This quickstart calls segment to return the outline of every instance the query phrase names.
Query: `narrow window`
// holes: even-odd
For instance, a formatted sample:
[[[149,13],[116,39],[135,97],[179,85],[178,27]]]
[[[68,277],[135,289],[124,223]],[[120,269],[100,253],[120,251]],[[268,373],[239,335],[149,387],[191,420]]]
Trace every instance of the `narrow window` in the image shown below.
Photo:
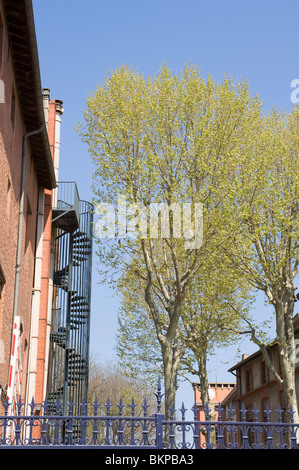
[[[0,16],[0,76],[2,76],[3,72],[3,29],[3,25],[1,15]],[[5,87],[4,82],[1,78],[0,80],[0,103],[5,103]]]
[[[16,101],[14,87],[12,91],[11,102],[11,119],[12,127],[14,128],[15,117],[15,113]]]
[[[2,18],[0,14],[0,73],[2,76],[3,66],[3,33],[4,35],[3,28]]]
[[[27,205],[26,224],[26,236],[25,247],[25,251],[27,251],[27,249],[32,240],[31,239],[31,220],[32,212],[29,200],[29,198],[27,198]]]
[[[262,384],[265,384],[269,382],[269,370],[264,361],[262,361],[261,368]]]
[[[7,199],[6,203],[7,207],[7,218],[9,221],[11,209],[12,189],[12,187],[10,179],[8,177],[7,194]]]
[[[253,387],[252,372],[252,370],[250,369],[246,371],[246,391],[248,392],[252,391]]]
[[[3,289],[6,281],[5,282],[5,278],[3,270],[0,264],[0,300],[1,298]]]

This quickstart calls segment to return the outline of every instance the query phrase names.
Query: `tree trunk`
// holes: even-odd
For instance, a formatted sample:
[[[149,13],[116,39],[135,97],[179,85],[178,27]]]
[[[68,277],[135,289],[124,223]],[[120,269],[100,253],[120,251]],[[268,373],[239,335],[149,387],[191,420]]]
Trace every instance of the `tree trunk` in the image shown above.
[[[171,412],[171,408],[175,406],[176,393],[177,387],[177,370],[174,370],[173,365],[173,361],[169,346],[165,348],[165,352],[163,355],[164,377],[165,397],[165,417],[169,421]]]
[[[283,388],[287,413],[292,407],[294,422],[298,422],[298,412],[295,381],[295,345],[293,319],[294,301],[292,292],[286,292],[284,295],[282,300],[277,300],[275,299],[273,303],[276,311],[276,327],[280,361],[281,371],[283,382]]]
[[[210,400],[208,390],[209,392],[209,386],[207,373],[206,360],[206,354],[202,354],[197,358],[199,373],[200,384],[201,394],[201,400],[203,408],[206,409],[207,404],[210,408]]]
[[[161,342],[162,355],[163,361],[164,380],[165,400],[165,417],[167,420],[170,419],[171,409],[175,407],[176,394],[177,390],[177,379],[178,371],[180,363],[184,350],[180,342],[179,334],[177,333],[172,341],[168,340],[167,336],[160,338]]]
[[[205,413],[208,406],[209,410],[208,420],[214,421],[216,416],[214,405],[212,405],[210,401],[209,390],[209,386],[207,370],[207,358],[205,353],[202,353],[197,359],[199,371],[200,384],[201,394],[201,400]],[[208,441],[207,444],[213,448],[216,446],[216,431],[215,426],[211,426],[207,425],[208,428],[204,431],[203,430],[203,434]]]

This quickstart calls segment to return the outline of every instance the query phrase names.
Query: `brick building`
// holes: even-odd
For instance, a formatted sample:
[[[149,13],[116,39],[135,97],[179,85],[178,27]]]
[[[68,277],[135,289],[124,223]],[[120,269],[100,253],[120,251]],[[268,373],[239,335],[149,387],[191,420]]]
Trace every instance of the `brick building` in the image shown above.
[[[33,283],[30,348],[28,370],[27,389],[26,396],[29,404],[33,396],[36,402],[41,402],[45,399],[48,366],[49,348],[49,342],[51,326],[51,322],[53,287],[53,223],[52,225],[53,202],[57,196],[57,186],[53,189],[45,189],[42,206],[39,211],[39,224],[37,228],[37,238],[38,242],[36,247],[35,264],[35,274]],[[56,181],[58,182],[59,176],[60,140],[61,115],[63,114],[63,105],[61,101],[50,99],[50,89],[43,89],[42,97],[45,119],[45,123],[48,133],[49,145],[52,157]]]
[[[282,413],[286,411],[285,402],[283,391],[283,387],[277,382],[265,363],[262,352],[259,350],[250,355],[243,354],[241,360],[228,370],[236,377],[236,383],[213,383],[209,384],[211,405],[212,410],[216,410],[216,419],[218,419],[218,405],[221,404],[222,414],[221,419],[225,420],[229,420],[233,418],[237,420],[244,416],[243,412],[246,410],[245,418],[249,421],[253,420],[253,415],[263,421],[266,415],[265,410],[271,410],[270,416],[273,421],[279,420],[279,413],[276,412],[281,408]],[[268,347],[268,353],[271,361],[277,371],[281,375],[279,351],[277,342],[273,341]],[[194,382],[193,386],[195,393],[195,401],[197,408],[197,416],[199,421],[205,421],[205,411],[202,405],[200,397],[200,384]],[[298,349],[297,347],[295,361],[295,380],[297,403],[299,400],[299,372]],[[296,314],[293,319],[294,325],[294,337],[297,345],[299,341],[299,314]]]
[[[63,103],[59,100],[50,98],[50,91],[41,87],[38,53],[32,4],[32,0],[0,0],[0,397],[0,415],[3,411],[2,405],[7,399],[13,404],[20,398],[28,406],[32,398],[40,404],[48,395],[57,396],[66,402],[69,392],[79,400],[87,395],[89,340],[92,205],[85,201],[80,201],[76,183],[59,183],[60,131]],[[59,373],[63,375],[62,385],[55,380]],[[71,260],[61,268],[67,257]]]
[[[45,190],[50,191],[57,185],[45,121],[41,89],[38,55],[31,2],[26,1],[0,0],[0,77],[1,81],[0,124],[0,276],[1,289],[0,310],[0,389],[2,400],[7,397],[11,400],[15,391],[24,398],[26,393],[26,377],[30,339],[31,312],[33,281],[36,269],[35,260],[38,238],[39,220],[42,216]]]
[[[235,388],[236,384],[228,382],[224,383],[220,383],[209,383],[209,391],[210,407],[213,411],[217,410],[219,403],[222,403],[225,399]],[[195,402],[197,409],[197,419],[200,421],[205,421],[206,417],[206,410],[203,405],[201,399],[201,390],[200,383],[194,383],[193,385],[195,396]]]
[[[208,389],[210,403],[209,404],[209,418],[211,421],[218,420],[218,414],[219,404],[223,402],[235,389],[235,383],[225,382],[227,383],[220,383],[209,383],[209,391]],[[201,398],[201,388],[200,383],[194,383],[193,385],[195,397],[196,415],[198,421],[203,422],[207,420],[207,409],[203,406]],[[199,432],[199,445],[203,447],[205,446],[206,438],[203,432]],[[213,431],[210,434],[210,441],[213,442]],[[215,437],[215,443],[216,441],[216,435]]]
[[[250,418],[250,410],[256,409],[260,410],[260,417],[262,420],[263,412],[268,408],[273,411],[271,415],[273,420],[277,419],[276,411],[280,406],[285,411],[285,401],[282,387],[274,378],[272,373],[268,369],[263,358],[262,352],[260,350],[250,355],[243,354],[241,361],[228,370],[236,376],[236,387],[233,393],[223,401],[223,405],[226,409],[231,403],[236,412],[236,416],[240,415],[239,413],[244,403],[245,409],[249,411],[248,416]],[[268,348],[268,353],[278,373],[281,374],[280,365],[279,351],[277,343],[273,342]],[[297,402],[299,399],[299,365],[298,360],[295,363],[295,370],[296,390]],[[295,341],[299,341],[299,313],[294,318],[294,331]]]

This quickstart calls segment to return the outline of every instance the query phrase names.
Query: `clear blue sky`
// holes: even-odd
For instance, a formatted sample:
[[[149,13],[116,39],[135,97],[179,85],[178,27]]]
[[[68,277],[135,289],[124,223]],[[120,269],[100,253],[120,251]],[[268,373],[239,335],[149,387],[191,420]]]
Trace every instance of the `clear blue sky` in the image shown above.
[[[165,61],[177,73],[189,62],[198,64],[204,75],[212,74],[217,81],[226,73],[237,79],[247,79],[252,92],[257,92],[263,100],[265,110],[269,110],[275,105],[287,112],[291,107],[291,81],[299,78],[298,46],[299,42],[299,0],[225,0],[204,1],[199,0],[88,0],[84,2],[76,0],[33,0],[42,82],[42,86],[50,88],[52,98],[62,99],[65,111],[62,119],[60,179],[77,181],[81,199],[92,200],[91,175],[93,168],[85,145],[81,143],[74,129],[74,124],[81,120],[87,94],[102,82],[108,71],[119,65],[127,64],[147,75],[154,75]],[[114,356],[113,348],[117,314],[117,300],[110,297],[105,288],[97,285],[96,260],[94,256],[94,272],[92,292],[92,313],[91,350],[101,362]],[[235,379],[225,371],[237,362],[230,350],[221,352],[221,358],[211,364],[211,380],[226,381]],[[183,395],[188,403],[193,400],[192,390],[184,388]],[[257,349],[250,344],[244,352],[252,352]]]

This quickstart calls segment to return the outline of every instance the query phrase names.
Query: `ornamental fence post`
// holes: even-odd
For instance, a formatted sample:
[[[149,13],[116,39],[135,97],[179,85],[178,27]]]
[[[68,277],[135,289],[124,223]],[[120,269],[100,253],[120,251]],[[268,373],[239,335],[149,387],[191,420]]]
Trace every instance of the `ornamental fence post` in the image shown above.
[[[161,411],[161,403],[163,395],[161,392],[161,381],[159,377],[158,382],[157,393],[155,393],[155,395],[157,399],[157,413],[155,414],[156,428],[156,448],[159,449],[163,449],[163,422],[165,418],[165,416]]]
[[[164,414],[160,413],[158,413],[155,415],[156,421],[156,448],[159,449],[163,449],[163,428]]]

